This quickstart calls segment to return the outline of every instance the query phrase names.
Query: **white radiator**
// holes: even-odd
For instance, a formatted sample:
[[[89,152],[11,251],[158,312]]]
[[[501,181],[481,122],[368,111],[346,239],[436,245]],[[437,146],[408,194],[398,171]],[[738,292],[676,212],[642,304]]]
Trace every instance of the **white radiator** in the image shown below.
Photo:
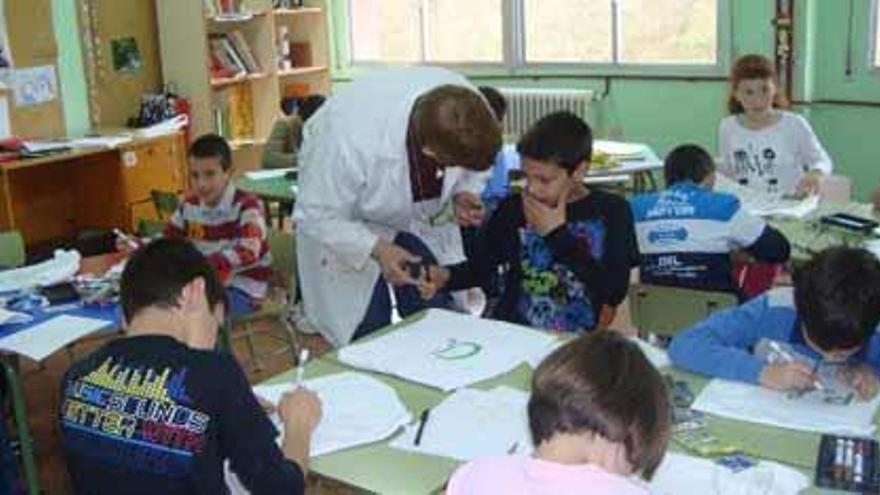
[[[588,107],[593,97],[593,92],[589,90],[575,89],[526,88],[498,88],[507,101],[507,111],[504,122],[504,133],[510,135],[519,136],[528,130],[530,126],[546,114],[561,110],[569,111],[586,120]]]

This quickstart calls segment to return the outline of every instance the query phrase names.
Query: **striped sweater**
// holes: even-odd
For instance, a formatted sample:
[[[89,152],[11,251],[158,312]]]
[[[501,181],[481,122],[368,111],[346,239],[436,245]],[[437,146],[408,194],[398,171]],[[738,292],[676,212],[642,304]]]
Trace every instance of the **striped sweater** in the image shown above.
[[[195,194],[188,194],[181,203],[166,225],[164,235],[171,237],[187,237],[206,256],[224,284],[241,290],[253,298],[260,299],[266,296],[271,269],[271,258],[267,237],[267,226],[262,203],[256,196],[239,191],[229,183],[217,207],[203,205]]]

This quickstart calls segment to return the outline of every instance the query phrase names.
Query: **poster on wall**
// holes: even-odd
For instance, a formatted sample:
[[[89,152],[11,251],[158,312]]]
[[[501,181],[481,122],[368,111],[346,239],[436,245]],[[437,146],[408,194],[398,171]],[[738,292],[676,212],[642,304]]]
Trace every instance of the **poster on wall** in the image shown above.
[[[11,49],[9,42],[5,13],[5,0],[0,0],[0,87],[8,87],[11,74],[11,70],[14,66]]]
[[[57,90],[57,85],[55,71],[53,66],[47,65],[48,66],[33,67],[15,70],[13,81],[15,100],[16,105],[20,107],[33,106],[51,101],[56,98]]]

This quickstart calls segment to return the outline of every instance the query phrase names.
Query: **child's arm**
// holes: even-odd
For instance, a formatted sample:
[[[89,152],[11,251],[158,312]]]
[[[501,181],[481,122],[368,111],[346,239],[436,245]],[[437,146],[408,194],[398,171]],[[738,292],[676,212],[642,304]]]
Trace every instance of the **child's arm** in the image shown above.
[[[519,196],[506,199],[492,215],[473,254],[474,257],[458,264],[445,267],[448,271],[448,280],[444,286],[449,290],[454,291],[484,285],[496,271],[499,265],[512,262],[517,256],[516,248],[518,241],[515,237],[521,215],[517,215],[520,201]]]
[[[765,364],[762,359],[753,355],[750,350],[762,338],[779,341],[788,341],[795,319],[794,309],[775,309],[770,307],[768,296],[764,295],[737,307],[716,312],[701,322],[675,336],[669,348],[669,355],[675,365],[687,370],[711,376],[758,384]]]
[[[217,271],[221,280],[226,281],[234,272],[255,264],[259,261],[262,253],[263,241],[267,235],[267,229],[265,217],[262,206],[256,198],[251,198],[242,203],[237,228],[238,237],[232,245],[220,251],[213,253],[207,257],[208,261]]]

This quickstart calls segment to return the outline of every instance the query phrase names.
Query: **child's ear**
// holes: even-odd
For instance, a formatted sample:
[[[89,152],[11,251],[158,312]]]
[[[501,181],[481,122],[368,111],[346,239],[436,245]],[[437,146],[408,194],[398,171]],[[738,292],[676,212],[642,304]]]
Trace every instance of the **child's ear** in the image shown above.
[[[589,160],[585,160],[578,164],[572,173],[572,178],[577,182],[582,182],[586,176],[589,169]]]
[[[183,310],[187,312],[198,309],[205,300],[206,296],[205,291],[205,280],[201,277],[197,277],[185,285],[181,292],[180,301],[180,305]]]

